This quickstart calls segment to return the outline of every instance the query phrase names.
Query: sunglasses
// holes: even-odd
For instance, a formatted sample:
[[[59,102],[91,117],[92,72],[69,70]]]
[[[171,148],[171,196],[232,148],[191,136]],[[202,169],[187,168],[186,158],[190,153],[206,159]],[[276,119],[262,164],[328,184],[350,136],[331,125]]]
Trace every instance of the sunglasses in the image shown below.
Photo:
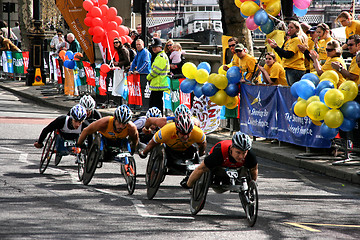
[[[236,44],[231,44],[233,45],[229,45],[229,47],[235,47]]]
[[[168,44],[167,46],[172,46],[172,44]]]
[[[244,50],[235,50],[236,53],[239,53],[243,51]]]
[[[326,48],[327,53],[328,52],[331,52],[335,50],[336,49],[332,49]]]
[[[356,44],[351,44],[353,43],[349,44],[346,45],[350,46],[354,46]]]
[[[114,44],[119,43],[121,43],[117,41],[115,42],[114,43]]]

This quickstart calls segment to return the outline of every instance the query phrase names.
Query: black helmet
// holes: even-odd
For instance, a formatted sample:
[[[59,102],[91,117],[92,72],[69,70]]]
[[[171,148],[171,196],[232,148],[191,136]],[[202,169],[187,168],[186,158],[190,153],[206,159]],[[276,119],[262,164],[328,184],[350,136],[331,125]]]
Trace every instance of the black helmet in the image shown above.
[[[162,41],[158,38],[153,38],[151,43],[151,47],[162,47]]]
[[[252,141],[250,137],[246,134],[239,131],[235,133],[232,138],[232,142],[233,146],[243,151],[250,150],[252,146]]]

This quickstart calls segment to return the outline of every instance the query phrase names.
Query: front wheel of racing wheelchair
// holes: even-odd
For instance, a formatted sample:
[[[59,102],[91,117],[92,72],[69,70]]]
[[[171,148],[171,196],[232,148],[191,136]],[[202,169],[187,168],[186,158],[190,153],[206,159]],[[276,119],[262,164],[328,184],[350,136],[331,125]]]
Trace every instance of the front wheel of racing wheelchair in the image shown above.
[[[239,196],[243,209],[244,209],[249,226],[252,227],[255,225],[257,219],[258,211],[258,192],[256,182],[253,180],[247,181],[248,183],[248,189],[243,191],[239,192]]]
[[[166,162],[165,155],[165,151],[163,146],[161,145],[157,145],[159,146],[155,146],[153,150],[151,151],[149,159],[147,165],[145,178],[146,182],[147,190],[147,197],[150,201],[155,196],[158,190],[161,183],[164,179],[165,175]]]
[[[192,190],[191,195],[190,206],[190,210],[192,215],[196,215],[198,212],[202,210],[205,205],[207,195],[211,180],[211,172],[205,172],[195,183]]]
[[[99,133],[96,133],[91,146],[88,152],[88,156],[85,160],[84,169],[82,179],[84,185],[88,185],[94,175],[100,155],[101,151],[100,146],[101,148],[101,138]]]
[[[43,174],[47,168],[54,152],[55,146],[55,141],[56,135],[55,131],[51,133],[50,133],[47,138],[46,141],[45,145],[44,145],[42,154],[40,162],[39,170],[40,174]]]

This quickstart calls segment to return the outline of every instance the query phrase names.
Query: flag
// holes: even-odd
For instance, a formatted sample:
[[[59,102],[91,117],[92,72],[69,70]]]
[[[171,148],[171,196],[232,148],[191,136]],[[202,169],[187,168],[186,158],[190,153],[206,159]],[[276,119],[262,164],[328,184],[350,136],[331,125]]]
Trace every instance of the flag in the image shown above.
[[[24,73],[27,73],[27,71],[29,63],[29,52],[22,52],[24,65]]]
[[[99,82],[99,95],[104,95],[102,96],[106,95],[107,90],[106,87],[106,80],[107,74],[100,71]]]
[[[138,74],[132,74],[129,76],[127,76],[128,92],[129,90],[128,97],[129,99],[128,103],[141,106],[142,104],[142,98],[140,82],[140,75]]]
[[[59,59],[55,59],[56,65],[56,70],[55,68],[56,73],[56,77],[57,77],[58,84],[63,84],[63,80],[61,71]]]
[[[88,85],[92,86],[96,86],[95,81],[95,75],[94,71],[89,62],[82,61],[84,62],[82,62],[86,76],[86,81]]]

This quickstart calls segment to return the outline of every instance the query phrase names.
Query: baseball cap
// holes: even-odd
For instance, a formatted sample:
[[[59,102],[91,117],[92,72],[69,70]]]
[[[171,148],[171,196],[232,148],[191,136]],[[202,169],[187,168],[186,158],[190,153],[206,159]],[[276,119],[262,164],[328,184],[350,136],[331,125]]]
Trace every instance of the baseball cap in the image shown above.
[[[158,38],[153,38],[151,43],[151,47],[162,47],[162,43],[160,39]]]
[[[312,32],[316,32],[317,26],[314,26],[312,27],[307,31]]]
[[[245,45],[238,43],[240,44],[236,44],[235,47],[235,51],[238,50],[242,51],[242,49],[243,51],[245,47],[243,46]]]

